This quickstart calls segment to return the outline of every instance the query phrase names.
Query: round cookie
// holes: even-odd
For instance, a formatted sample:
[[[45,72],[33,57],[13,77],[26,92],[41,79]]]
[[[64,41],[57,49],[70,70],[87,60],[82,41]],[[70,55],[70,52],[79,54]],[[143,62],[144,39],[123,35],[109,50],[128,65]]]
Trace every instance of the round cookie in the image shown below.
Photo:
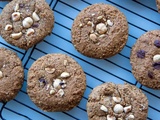
[[[40,58],[32,64],[32,65],[29,70],[28,74],[28,78],[27,85],[28,85],[27,90],[28,94],[33,102],[40,108],[45,111],[65,111],[69,110],[78,105],[83,95],[86,88],[86,78],[84,73],[82,69],[78,63],[75,60],[68,56],[63,54],[49,54]]]
[[[109,83],[105,83],[101,85],[94,88],[89,97],[87,105],[87,111],[89,120],[146,120],[148,111],[148,102],[147,97],[143,94],[141,90],[132,85],[128,84],[121,85],[119,84]]]
[[[159,13],[160,11],[160,0],[156,0],[156,3],[157,7]]]
[[[20,89],[21,89],[24,77],[24,71],[23,69],[21,60],[19,58],[16,53],[10,50],[8,50],[5,48],[0,48],[0,102],[8,102],[10,100],[14,99]]]
[[[152,30],[154,31],[150,31],[144,34],[137,40],[135,44],[132,48],[130,59],[130,62],[132,66],[132,72],[135,77],[139,83],[140,82],[142,85],[155,89],[160,89],[160,74],[159,76],[160,70],[160,38],[159,33],[160,35],[160,30]]]
[[[75,48],[81,53],[86,56],[99,59],[102,59],[110,57],[118,53],[122,50],[125,45],[128,38],[128,24],[126,18],[122,12],[121,12],[116,8],[110,5],[104,4],[94,4],[90,6],[89,6],[80,12],[74,21],[74,22],[72,26],[72,42]]]
[[[3,38],[9,43],[13,45],[26,50],[28,49],[37,43],[41,41],[48,35],[52,32],[52,30],[54,22],[54,18],[53,13],[49,6],[45,1],[46,0],[14,0],[7,4],[4,8],[0,17],[0,33]]]

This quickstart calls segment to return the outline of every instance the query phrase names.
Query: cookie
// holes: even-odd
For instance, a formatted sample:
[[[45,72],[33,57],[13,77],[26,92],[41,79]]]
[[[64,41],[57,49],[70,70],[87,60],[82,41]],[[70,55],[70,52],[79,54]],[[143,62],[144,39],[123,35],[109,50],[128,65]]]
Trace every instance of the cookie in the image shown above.
[[[143,94],[141,90],[132,85],[128,84],[121,85],[119,84],[109,83],[105,83],[101,85],[94,88],[89,97],[87,105],[87,111],[89,120],[145,120],[147,119],[148,109],[148,102],[147,97]]]
[[[13,45],[26,50],[41,41],[48,35],[52,32],[52,30],[54,22],[54,18],[53,13],[49,6],[45,1],[46,0],[14,0],[7,4],[4,8],[0,17],[0,33],[3,38],[9,43]]]
[[[86,88],[86,78],[84,73],[82,69],[78,63],[75,60],[68,56],[63,54],[49,54],[40,58],[33,63],[29,70],[28,74],[28,78],[27,85],[28,85],[27,90],[28,94],[33,102],[40,108],[45,111],[67,111],[78,105],[83,95]]]
[[[100,59],[102,59],[110,57],[118,53],[122,50],[125,45],[128,38],[128,24],[126,18],[122,12],[121,12],[116,8],[110,5],[104,4],[94,4],[90,6],[89,6],[80,12],[76,18],[75,19],[72,26],[72,42],[77,51],[78,51],[84,55],[90,57]]]
[[[21,61],[15,52],[12,51],[5,48],[0,48],[0,102],[8,102],[10,100],[14,99],[20,89],[21,89],[24,77],[24,71],[22,66],[22,62]]]
[[[159,13],[160,11],[160,0],[156,0],[156,3],[157,7]]]
[[[137,40],[135,44],[132,48],[130,59],[130,62],[132,66],[132,72],[135,77],[139,83],[140,82],[142,85],[155,89],[160,89],[160,74],[159,76],[160,70],[160,38],[159,33],[160,35],[160,30],[152,30],[154,31],[150,31],[144,34]]]

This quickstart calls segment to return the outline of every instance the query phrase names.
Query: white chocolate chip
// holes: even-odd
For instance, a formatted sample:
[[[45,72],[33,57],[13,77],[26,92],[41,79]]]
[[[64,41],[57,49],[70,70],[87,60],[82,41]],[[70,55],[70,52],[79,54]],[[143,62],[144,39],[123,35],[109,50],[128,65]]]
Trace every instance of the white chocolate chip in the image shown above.
[[[51,95],[56,93],[57,92],[53,89],[51,89],[49,93],[51,94]]]
[[[20,38],[22,36],[22,32],[18,32],[20,33],[15,33],[11,34],[11,37],[16,40]]]
[[[124,112],[127,113],[130,111],[131,111],[131,104],[130,106],[124,107]]]
[[[113,109],[115,113],[119,114],[123,112],[123,106],[119,104],[116,104]]]
[[[12,20],[14,21],[18,21],[20,18],[20,12],[15,12],[13,13],[12,14]]]
[[[125,119],[128,120],[134,120],[135,116],[134,118],[134,115],[130,115]]]
[[[54,73],[55,72],[55,68],[51,68],[47,67],[46,69],[45,67],[45,71],[50,74]]]
[[[112,20],[107,20],[107,24],[110,26],[113,26],[113,22],[110,21]]]
[[[67,72],[62,72],[64,73],[61,73],[60,77],[62,78],[66,78],[70,76],[71,75]]]
[[[98,16],[97,19],[99,20],[103,18],[103,16]]]
[[[116,117],[109,115],[107,115],[107,120],[116,120]]]
[[[101,105],[100,109],[105,112],[108,112],[107,106],[106,108],[104,105]]]
[[[29,36],[35,33],[34,29],[30,28],[27,30],[27,31],[26,35]]]
[[[33,22],[32,18],[28,17],[26,17],[22,22],[24,28],[28,28],[32,26]]]
[[[117,103],[119,103],[121,100],[121,98],[119,97],[112,97],[113,101]]]
[[[0,78],[4,77],[3,76],[3,74],[1,70],[0,72]]]
[[[97,30],[99,34],[104,34],[107,30],[107,28],[105,24],[104,23],[100,23],[96,25],[96,32]]]
[[[33,20],[37,22],[37,21],[41,20],[40,19],[36,12],[33,12],[32,15]]]
[[[92,41],[96,42],[97,40],[97,36],[94,34],[90,34],[90,36],[89,36]]]
[[[64,80],[61,82],[65,84],[67,82]]]
[[[158,54],[154,56],[153,59],[154,62],[160,62],[160,54]]]
[[[14,9],[15,12],[19,10],[19,4],[16,4],[15,8]]]
[[[5,30],[8,31],[12,29],[13,28],[12,25],[8,24],[5,26]]]
[[[68,61],[66,60],[64,60],[64,66],[67,66],[68,65]]]
[[[60,79],[55,79],[53,85],[54,88],[56,88],[60,85],[61,81]]]
[[[57,92],[60,96],[61,98],[64,94],[64,93],[63,89],[59,89],[59,91]]]

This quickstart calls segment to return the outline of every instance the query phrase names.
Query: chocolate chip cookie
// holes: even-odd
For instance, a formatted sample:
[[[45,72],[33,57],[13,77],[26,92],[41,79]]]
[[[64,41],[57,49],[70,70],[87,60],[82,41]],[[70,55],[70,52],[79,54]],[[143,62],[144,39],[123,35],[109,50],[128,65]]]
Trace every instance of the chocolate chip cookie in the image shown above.
[[[160,89],[160,74],[159,76],[160,70],[160,30],[152,30],[154,31],[150,31],[144,34],[139,38],[135,44],[132,49],[130,58],[130,62],[132,66],[132,72],[135,77],[142,85],[155,89]]]
[[[146,120],[148,111],[148,102],[147,97],[143,94],[141,90],[132,85],[128,84],[121,85],[119,84],[109,83],[105,83],[101,85],[94,88],[89,97],[87,105],[87,111],[89,119],[90,120]]]
[[[17,94],[20,89],[21,89],[24,77],[24,71],[22,66],[22,62],[21,61],[15,52],[12,51],[5,48],[0,48],[0,102],[6,102],[13,99]]]
[[[40,58],[32,64],[32,65],[29,70],[28,75],[28,79],[27,83],[28,85],[27,90],[28,94],[33,102],[40,108],[45,111],[65,111],[69,110],[78,105],[83,95],[86,88],[86,78],[84,73],[82,69],[78,63],[75,60],[68,56],[63,54],[49,54]]]
[[[52,32],[52,30],[54,22],[54,18],[53,13],[49,6],[45,1],[46,0],[14,0],[7,4],[6,6],[3,10],[1,15],[0,18],[0,33],[3,38],[9,43],[13,45],[26,50],[28,49],[37,43],[41,41],[48,35]]]
[[[128,38],[128,24],[126,18],[122,12],[121,12],[116,8],[110,5],[104,4],[95,4],[90,6],[89,6],[80,12],[77,17],[76,17],[72,26],[72,42],[74,46],[77,50],[78,51],[86,56],[99,59],[107,58],[112,56],[118,53],[122,50],[125,45]]]

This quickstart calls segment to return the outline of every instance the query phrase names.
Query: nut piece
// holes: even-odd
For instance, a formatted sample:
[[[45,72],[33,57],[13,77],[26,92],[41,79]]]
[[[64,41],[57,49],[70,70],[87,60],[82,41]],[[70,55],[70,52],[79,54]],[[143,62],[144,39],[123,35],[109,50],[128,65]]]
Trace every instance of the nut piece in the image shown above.
[[[41,20],[40,19],[36,12],[33,12],[32,15],[33,20],[37,22],[37,21]]]
[[[79,27],[82,27],[84,25],[81,23],[80,22]]]
[[[8,24],[5,26],[5,30],[8,31],[12,29],[13,28],[12,25]]]
[[[70,76],[71,75],[67,72],[62,72],[64,73],[61,73],[60,77],[62,78],[66,78]]]
[[[15,12],[19,10],[19,4],[16,4],[15,8],[14,9]]]
[[[89,36],[92,41],[97,42],[97,36],[94,34],[90,34],[90,36]]]
[[[22,23],[24,28],[28,28],[32,26],[33,22],[32,18],[28,17],[24,19]]]
[[[160,62],[160,54],[158,54],[154,56],[153,59],[154,62]]]
[[[119,114],[123,112],[123,106],[119,104],[116,104],[113,109],[115,113]]]
[[[128,120],[134,120],[135,116],[134,118],[134,115],[130,115],[125,119]]]
[[[1,70],[0,72],[0,78],[4,77],[3,76],[3,74]]]
[[[35,33],[34,29],[30,28],[27,30],[27,31],[26,35],[29,36]]]
[[[51,89],[49,93],[50,95],[51,93],[51,95],[56,93],[57,92],[53,89]]]
[[[62,89],[66,88],[67,85],[65,84],[61,86]]]
[[[66,60],[64,60],[64,66],[67,66],[68,65],[68,61]]]
[[[13,13],[12,14],[12,20],[14,21],[18,21],[20,18],[20,12],[15,12]]]
[[[113,26],[113,22],[110,21],[112,20],[107,20],[107,24],[110,26]]]
[[[100,23],[96,25],[96,32],[97,30],[99,34],[104,34],[107,30],[107,28],[105,24],[104,23]]]
[[[124,107],[124,112],[127,113],[131,111],[131,104],[130,106]]]
[[[98,16],[97,19],[99,20],[103,18],[103,16]]]
[[[109,115],[107,115],[107,120],[116,120],[116,117]]]
[[[92,26],[93,23],[90,21],[89,22],[88,20],[87,25]]]
[[[113,97],[111,98],[115,101],[114,102],[118,103],[122,100],[121,99],[120,97]]]
[[[61,81],[60,79],[55,79],[53,85],[54,88],[56,88],[60,85]]]
[[[45,67],[45,71],[50,74],[54,73],[55,72],[55,68],[51,68],[47,67],[46,69]]]
[[[105,112],[108,112],[107,106],[106,108],[104,105],[101,105],[100,109]]]
[[[59,89],[59,91],[57,92],[60,96],[61,98],[64,94],[64,93],[63,89]]]
[[[15,33],[11,34],[11,37],[16,40],[20,38],[22,36],[22,32],[18,32],[20,33]]]

